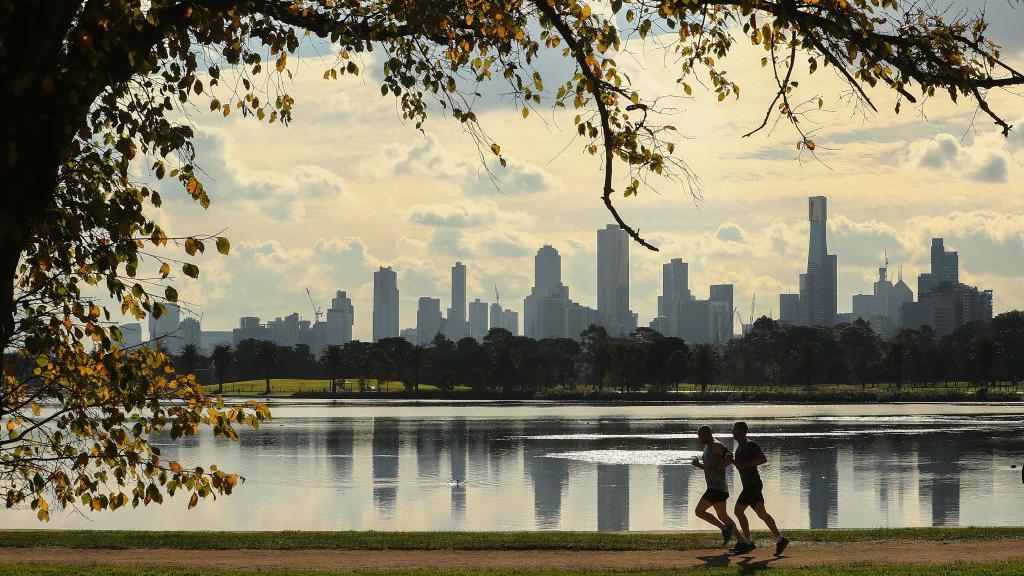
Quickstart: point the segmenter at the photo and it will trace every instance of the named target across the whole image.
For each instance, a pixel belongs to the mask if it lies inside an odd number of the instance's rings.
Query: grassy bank
[[[255,574],[262,576],[309,576],[317,574],[350,574],[362,576],[534,576],[619,576],[626,574],[641,576],[728,576],[761,572],[764,568],[760,566],[738,566],[726,568],[703,567],[688,569],[623,571],[535,570],[400,570],[388,571],[328,572],[259,570],[253,571],[192,569],[175,567],[123,568],[104,566],[84,566],[0,565],[0,576],[244,576]],[[774,576],[876,576],[897,574],[908,576],[944,576],[954,574],[964,576],[1018,576],[1024,572],[1024,563],[1012,562],[997,564],[959,564],[948,566],[920,566],[898,565],[815,567],[811,568],[772,568],[767,571]]]
[[[284,532],[116,531],[0,530],[0,547],[53,547],[107,549],[148,549],[233,550],[244,549],[435,550],[446,549],[469,550],[527,550],[536,549],[593,550],[681,550],[714,547],[721,543],[717,533],[704,532],[651,533],[550,532],[377,532],[369,531],[325,532],[303,531]],[[793,541],[829,543],[887,541],[965,541],[995,539],[1024,539],[1024,528],[993,527],[989,528],[918,528],[896,529],[799,530],[786,531]],[[756,538],[767,535],[755,533]]]

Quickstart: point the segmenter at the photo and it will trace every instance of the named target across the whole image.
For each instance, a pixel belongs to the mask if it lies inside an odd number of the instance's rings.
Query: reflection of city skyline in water
[[[233,529],[229,519],[236,515],[243,529],[574,530],[617,530],[711,529],[692,514],[704,487],[704,477],[676,455],[700,449],[697,440],[688,434],[698,422],[667,419],[533,419],[372,417],[275,420],[257,430],[243,431],[237,444],[208,438],[175,444],[169,438],[155,437],[167,459],[213,462],[246,476],[246,483],[232,496],[179,519],[170,507],[130,520],[152,528],[182,529],[192,527],[201,513],[204,527]],[[1004,422],[985,430],[974,420],[961,432],[906,433],[911,427],[936,428],[927,422],[905,425],[885,423],[897,431],[843,435],[836,431],[870,429],[864,422],[749,420],[771,462],[762,470],[768,507],[784,529],[887,526],[1024,525],[1024,496],[1019,470],[1009,468],[1024,461],[1024,426]],[[730,509],[739,490],[738,478],[734,478]],[[20,519],[7,512],[8,525],[20,526]],[[711,422],[715,430],[728,430],[728,422]],[[262,508],[276,510],[271,514],[240,512]],[[751,517],[753,529],[763,529],[758,519]],[[733,442],[721,433],[718,438],[731,447]]]

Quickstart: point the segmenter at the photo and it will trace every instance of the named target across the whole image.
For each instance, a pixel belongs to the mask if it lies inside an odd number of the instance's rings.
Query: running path
[[[525,568],[540,569],[662,569],[707,566],[760,568],[778,566],[864,565],[869,564],[947,564],[958,562],[991,563],[1016,560],[1024,562],[1024,548],[1020,540],[1007,540],[964,542],[932,542],[902,541],[832,544],[792,543],[782,558],[772,557],[774,541],[766,540],[759,543],[761,547],[749,554],[732,557],[722,549],[671,551],[588,551],[544,550],[508,551],[486,550],[207,550],[140,549],[122,550],[47,548],[0,548],[0,564],[24,563],[35,564],[75,564],[121,566],[169,566],[193,568],[240,569],[352,570]]]

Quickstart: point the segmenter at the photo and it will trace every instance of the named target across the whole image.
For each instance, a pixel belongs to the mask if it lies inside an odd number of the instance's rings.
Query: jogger
[[[735,531],[735,524],[727,513],[726,504],[729,495],[726,477],[726,469],[731,461],[731,455],[724,445],[714,439],[711,429],[707,426],[701,426],[697,432],[698,437],[704,448],[702,460],[694,456],[692,465],[703,470],[707,484],[707,489],[700,500],[695,511],[697,517],[715,526],[721,530],[723,538],[723,545],[728,544]],[[708,509],[713,507],[718,518],[708,513]]]
[[[732,430],[733,437],[738,443],[732,463],[740,474],[742,490],[735,504],[734,511],[739,521],[742,532],[742,537],[731,551],[738,554],[749,552],[756,548],[750,537],[749,523],[745,513],[747,507],[752,507],[755,513],[765,524],[776,538],[776,556],[781,555],[789,542],[779,531],[773,518],[766,510],[762,491],[763,485],[757,467],[767,463],[767,459],[760,447],[755,443],[747,440],[748,425],[741,421],[735,423]]]

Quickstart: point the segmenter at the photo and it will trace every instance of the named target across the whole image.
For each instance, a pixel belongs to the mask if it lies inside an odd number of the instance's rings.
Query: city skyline
[[[679,257],[662,265],[662,294],[657,296],[657,314],[645,325],[631,309],[629,255],[631,245],[624,231],[611,224],[597,230],[595,269],[600,298],[596,309],[570,298],[570,288],[562,282],[562,258],[556,248],[546,243],[535,253],[533,287],[523,302],[523,335],[533,338],[578,338],[589,325],[603,326],[612,337],[625,337],[641,325],[692,343],[722,344],[750,328],[736,303],[734,284],[709,284],[707,300],[699,298],[689,284],[690,266]],[[800,293],[778,293],[778,313],[758,314],[752,299],[750,313],[755,317],[766,316],[788,324],[829,326],[862,318],[884,335],[899,327],[932,326],[940,336],[972,320],[990,320],[993,314],[993,291],[960,282],[958,252],[946,250],[943,237],[930,239],[930,270],[917,276],[918,298],[904,281],[902,265],[895,285],[888,277],[889,261],[887,251],[871,295],[852,294],[849,312],[837,300],[837,254],[828,254],[827,196],[808,197],[808,243],[806,272],[799,275]],[[479,299],[467,302],[468,266],[459,260],[451,267],[449,308],[443,314],[441,298],[418,296],[415,322],[406,328],[400,318],[399,273],[388,266],[374,272],[373,341],[400,336],[416,344],[429,345],[439,333],[454,342],[469,336],[481,341],[489,329],[497,326],[518,334],[518,311]],[[206,349],[217,343],[238,342],[247,338],[267,338],[282,345],[309,344],[316,354],[329,344],[339,344],[360,339],[353,332],[354,307],[346,291],[337,290],[325,323],[311,293],[307,294],[316,321],[303,320],[297,311],[262,324],[259,317],[242,316],[233,331],[202,331],[196,318],[180,320],[180,308],[171,305],[166,317],[149,319],[149,340],[172,334],[179,346],[186,341]],[[121,327],[135,343],[136,324],[126,324]],[[493,286],[495,299],[500,300],[498,285]]]

